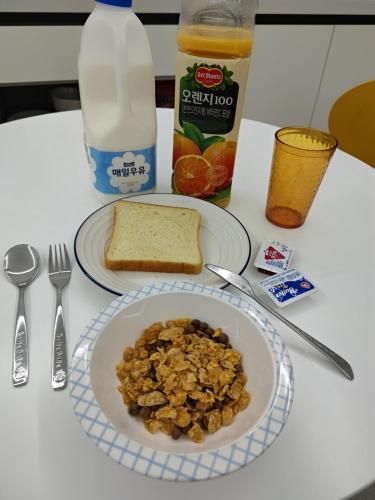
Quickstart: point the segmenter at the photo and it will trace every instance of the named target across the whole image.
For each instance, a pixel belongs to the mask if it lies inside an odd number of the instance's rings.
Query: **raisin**
[[[157,381],[156,372],[154,367],[153,367],[149,370],[148,375],[155,383]]]
[[[212,336],[214,334],[214,330],[213,329],[209,327],[209,328],[206,329],[205,333],[210,336]]]
[[[191,323],[196,329],[200,328],[201,323],[200,320],[196,319],[193,319]]]
[[[208,428],[208,421],[207,416],[206,418],[205,416],[201,419],[200,424],[203,430],[207,430]]]
[[[186,402],[191,408],[195,408],[196,402],[196,401],[189,396],[188,396],[186,400]]]
[[[149,419],[151,415],[152,411],[149,407],[141,407],[139,411],[139,415],[144,419]]]
[[[221,410],[223,408],[224,404],[224,402],[220,400],[216,400],[214,404],[214,409],[217,409]]]
[[[205,322],[201,322],[200,326],[200,330],[202,331],[206,331],[209,327],[209,325]]]
[[[228,334],[222,333],[217,337],[216,336],[216,341],[220,343],[223,343],[224,345],[228,344],[229,340]]]
[[[167,340],[163,340],[159,339],[155,342],[155,347],[158,348],[164,348],[166,351],[168,348],[171,344],[171,342]]]
[[[136,401],[130,401],[128,407],[128,411],[131,416],[137,416],[139,412],[139,407]]]
[[[181,436],[182,435],[182,431],[178,426],[174,426],[171,432],[171,436],[174,440],[178,440]]]
[[[189,325],[185,328],[185,332],[188,333],[195,333],[196,331],[196,329],[194,325],[191,324]]]

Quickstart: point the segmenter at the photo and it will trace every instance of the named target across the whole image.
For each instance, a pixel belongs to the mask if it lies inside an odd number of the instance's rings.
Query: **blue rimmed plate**
[[[267,318],[255,307],[237,296],[220,289],[187,282],[153,284],[130,292],[114,300],[92,320],[82,335],[73,355],[70,376],[70,395],[74,411],[85,432],[98,447],[114,460],[130,469],[154,478],[181,481],[203,480],[220,476],[234,471],[250,463],[272,444],[281,431],[288,417],[293,397],[293,378],[290,358],[278,333]],[[214,327],[222,327],[228,334],[234,347],[242,353],[244,370],[248,378],[247,388],[252,398],[248,408],[237,414],[231,425],[220,428],[215,434],[208,434],[204,442],[200,444],[193,443],[184,437],[176,442],[164,434],[150,434],[144,427],[141,421],[130,416],[117,389],[118,383],[115,372],[115,365],[121,359],[124,346],[133,345],[144,328],[156,321],[164,321],[183,316],[198,317]]]
[[[81,225],[76,234],[74,245],[75,256],[79,266],[85,275],[96,284],[110,292],[119,295],[151,283],[184,280],[194,283],[198,282],[207,285],[223,288],[227,285],[212,273],[204,268],[200,274],[194,275],[185,275],[169,273],[159,273],[123,271],[114,271],[106,269],[104,262],[105,249],[111,235],[113,223],[113,203],[109,203],[92,213]],[[181,207],[186,208],[194,208],[201,213],[200,244],[203,262],[213,262],[217,265],[231,270],[239,274],[243,272],[249,261],[251,253],[251,244],[248,232],[239,220],[228,211],[204,200],[192,197],[175,194],[161,193],[128,196],[125,201],[130,201]]]

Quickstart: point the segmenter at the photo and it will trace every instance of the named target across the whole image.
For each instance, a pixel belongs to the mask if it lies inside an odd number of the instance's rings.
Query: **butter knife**
[[[319,351],[339,369],[348,379],[353,380],[354,376],[353,371],[349,363],[340,356],[323,344],[294,324],[257,297],[249,281],[244,277],[218,266],[210,264],[205,264],[206,268],[220,277],[250,297],[256,302],[273,315],[288,326],[295,332]]]

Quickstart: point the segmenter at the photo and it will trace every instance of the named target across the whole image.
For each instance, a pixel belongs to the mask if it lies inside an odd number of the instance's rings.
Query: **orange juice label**
[[[172,188],[174,192],[206,199],[219,204],[229,199],[233,175],[238,135],[241,118],[249,64],[249,58],[207,58],[187,54],[179,51],[177,56],[175,110],[173,157],[173,169]]]

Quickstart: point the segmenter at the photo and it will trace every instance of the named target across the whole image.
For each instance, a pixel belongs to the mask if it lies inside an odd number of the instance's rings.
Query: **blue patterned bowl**
[[[214,478],[234,471],[248,464],[269,447],[281,431],[289,414],[293,396],[293,376],[289,355],[277,332],[267,318],[253,305],[226,291],[197,284],[177,282],[151,285],[128,293],[114,300],[93,319],[81,337],[73,355],[70,377],[70,394],[74,411],[86,433],[96,445],[117,462],[133,470],[155,478],[188,481]],[[133,344],[144,328],[157,321],[164,321],[182,316],[197,317],[215,327],[222,327],[229,336],[232,345],[242,353],[244,370],[248,378],[247,389],[252,397],[249,407],[237,415],[230,426],[220,428],[216,433],[207,435],[204,443],[196,444],[184,438],[175,441],[164,434],[150,434],[139,420],[130,417],[117,390],[118,383],[114,367],[121,358],[124,347]]]

